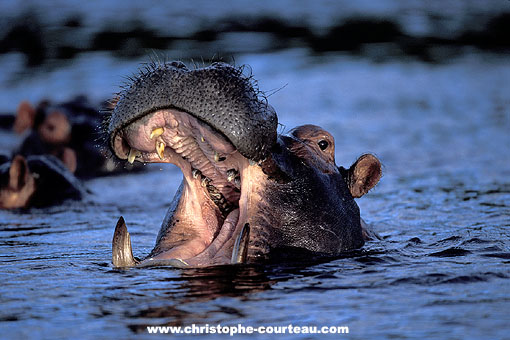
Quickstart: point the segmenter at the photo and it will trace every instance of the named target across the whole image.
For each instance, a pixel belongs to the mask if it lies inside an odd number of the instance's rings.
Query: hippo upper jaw
[[[232,143],[208,125],[189,114],[178,110],[165,109],[156,111],[139,119],[120,130],[113,138],[113,150],[118,157],[130,161],[172,163],[180,167],[183,173],[183,182],[163,224],[155,247],[151,253],[140,265],[153,265],[170,264],[175,265],[175,261],[185,266],[203,266],[241,262],[245,261],[248,227],[245,222],[247,213],[245,207],[250,198],[243,194],[243,186],[250,186],[245,192],[252,191],[253,184],[243,183],[251,162],[239,153]]]
[[[259,162],[267,158],[277,139],[277,115],[258,90],[251,77],[243,75],[243,68],[236,68],[224,63],[215,63],[208,67],[190,69],[178,61],[158,65],[151,65],[132,80],[131,84],[122,91],[104,125],[110,147],[116,156],[130,161],[174,163],[181,168],[184,176],[183,183],[164,221],[155,247],[147,261],[154,261],[179,259],[191,265],[204,265],[242,261],[249,228],[243,221],[245,214],[242,186],[247,185],[243,174],[252,162]],[[132,264],[126,241],[127,230],[119,220],[114,246],[114,258],[121,259],[123,253],[128,260],[118,260],[118,264]]]
[[[215,63],[208,67],[189,70],[182,62],[173,62],[160,65],[151,65],[134,78],[131,85],[123,90],[119,95],[111,114],[106,116],[105,129],[109,137],[110,148],[114,148],[115,138],[118,132],[133,122],[157,110],[171,108],[186,112],[212,127],[228,139],[243,156],[256,161],[262,160],[268,156],[271,146],[276,142],[278,122],[276,112],[267,102],[250,77],[243,74],[243,67],[237,68],[224,63]]]

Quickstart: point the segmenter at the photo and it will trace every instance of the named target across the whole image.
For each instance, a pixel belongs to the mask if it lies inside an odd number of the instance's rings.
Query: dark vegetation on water
[[[145,55],[150,51],[163,51],[176,48],[193,52],[185,57],[200,60],[207,58],[217,59],[236,53],[241,46],[225,43],[225,38],[237,34],[239,39],[243,39],[243,33],[258,34],[260,38],[243,46],[241,51],[250,53],[267,52],[295,47],[307,47],[311,53],[316,54],[332,51],[338,51],[385,60],[389,58],[407,56],[428,62],[441,62],[448,58],[461,54],[467,48],[471,48],[500,53],[508,53],[510,49],[510,13],[500,13],[488,18],[482,18],[481,27],[473,28],[469,26],[456,31],[434,32],[424,35],[414,35],[406,32],[398,22],[390,18],[372,17],[355,17],[339,20],[331,26],[319,31],[307,26],[281,18],[269,16],[255,17],[227,17],[205,22],[187,35],[173,35],[169,32],[148,27],[141,21],[135,19],[104,24],[97,30],[91,32],[85,29],[81,18],[75,16],[63,19],[58,25],[46,26],[37,14],[28,12],[11,19],[11,25],[4,26],[0,33],[0,53],[15,51],[23,53],[26,57],[26,66],[36,66],[42,64],[49,59],[71,59],[80,53],[90,51],[107,51],[118,57],[136,58]],[[212,57],[211,51],[219,54]],[[74,39],[77,35],[81,39]],[[378,44],[373,48],[369,47]]]

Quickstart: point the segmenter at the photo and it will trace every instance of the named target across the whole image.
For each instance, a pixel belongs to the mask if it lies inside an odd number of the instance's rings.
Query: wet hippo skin
[[[275,111],[254,85],[252,78],[244,75],[241,69],[222,63],[216,63],[204,68],[190,69],[178,61],[154,66],[143,72],[120,94],[117,104],[107,116],[104,125],[108,143],[116,157],[129,161],[174,163],[183,171],[183,181],[165,217],[154,248],[142,262],[133,258],[130,239],[124,220],[119,219],[113,239],[113,264],[118,267],[129,266],[171,265],[181,267],[195,267],[235,263],[247,263],[283,258],[290,254],[309,253],[325,256],[333,256],[362,246],[368,233],[363,230],[359,209],[354,199],[362,196],[377,184],[381,176],[381,164],[375,156],[369,154],[361,156],[349,169],[335,165],[335,148],[333,135],[316,125],[302,125],[283,135],[277,135],[278,118]]]
[[[17,154],[10,162],[6,157],[0,157],[0,209],[10,209],[36,207],[45,207],[58,204],[68,199],[79,200],[83,197],[86,191],[79,180],[75,178],[61,162],[56,157],[47,155],[39,156],[31,156],[27,158]]]

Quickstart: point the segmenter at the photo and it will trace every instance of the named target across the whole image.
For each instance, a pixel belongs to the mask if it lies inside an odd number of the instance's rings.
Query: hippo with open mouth
[[[119,94],[119,100],[104,122],[110,148],[117,157],[129,161],[174,163],[183,171],[183,180],[163,222],[154,249],[143,261],[133,258],[130,238],[123,218],[119,218],[113,239],[113,265],[117,267],[165,265],[180,267],[197,267],[237,263],[251,263],[269,259],[291,258],[297,254],[312,254],[332,256],[363,246],[367,234],[354,199],[363,195],[376,185],[381,176],[381,164],[375,156],[369,154],[361,156],[349,169],[335,166],[334,140],[331,134],[314,125],[306,125],[295,128],[286,135],[277,135],[277,114],[257,89],[251,77],[245,76],[242,69],[223,63],[215,63],[208,67],[189,69],[179,61],[152,66],[133,79],[132,83]]]

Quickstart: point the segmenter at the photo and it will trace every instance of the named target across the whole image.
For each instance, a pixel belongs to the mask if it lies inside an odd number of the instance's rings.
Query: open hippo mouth
[[[276,138],[276,114],[268,104],[259,99],[249,78],[243,76],[241,70],[222,63],[217,63],[202,69],[188,70],[181,62],[156,66],[148,73],[143,73],[122,93],[107,123],[110,146],[116,156],[130,161],[174,163],[183,171],[183,181],[163,223],[155,247],[141,265],[203,266],[209,265],[244,262],[250,230],[247,220],[246,204],[250,197],[244,193],[251,192],[256,183],[247,179],[246,172],[250,165],[265,158]],[[132,265],[130,244],[124,244],[127,233],[123,222],[118,224],[114,241],[114,263],[116,254],[127,257],[127,261],[117,261],[116,266]]]
[[[248,159],[241,155],[230,141],[205,123],[187,113],[173,109],[164,109],[152,113],[132,123],[117,133],[114,139],[114,149],[119,158],[132,161],[173,163],[180,168],[184,176],[180,201],[173,216],[174,230],[169,230],[169,234],[160,235],[159,245],[150,255],[151,260],[177,259],[190,265],[202,265],[214,262],[242,261],[244,245],[238,240],[237,245],[232,243],[234,233],[238,235],[238,239],[243,237],[241,230],[245,227],[245,234],[249,230],[240,215],[246,196],[242,200],[243,170],[249,163]],[[167,229],[173,226],[163,226]]]

